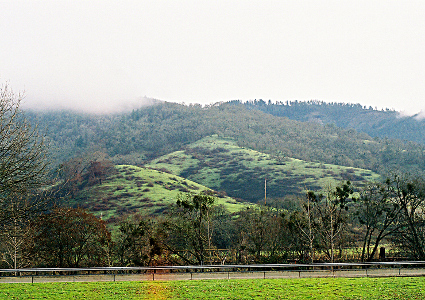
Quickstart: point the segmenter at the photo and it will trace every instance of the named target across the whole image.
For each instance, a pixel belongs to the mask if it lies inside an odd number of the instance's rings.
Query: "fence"
[[[86,268],[34,268],[12,269],[0,269],[0,282],[25,282],[29,283],[42,282],[76,282],[99,281],[132,281],[155,280],[188,280],[211,279],[247,279],[327,277],[378,277],[401,276],[425,276],[425,261],[404,261],[402,262],[381,262],[359,263],[325,263],[303,264],[268,264],[246,265],[226,265],[182,266],[136,267],[108,267]]]

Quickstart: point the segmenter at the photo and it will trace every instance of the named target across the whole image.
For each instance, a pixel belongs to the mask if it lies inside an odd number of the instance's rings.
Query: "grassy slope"
[[[278,158],[249,149],[239,147],[232,139],[221,139],[216,136],[211,136],[200,140],[187,146],[185,150],[174,152],[151,161],[147,166],[187,178],[218,191],[225,191],[229,196],[243,199],[247,201],[256,202],[264,198],[264,180],[267,179],[267,191],[268,197],[275,198],[287,195],[300,193],[307,189],[319,190],[338,183],[342,180],[350,180],[356,185],[379,178],[379,175],[369,170],[320,163],[308,162],[302,160],[290,158]]]
[[[396,278],[314,278],[304,279],[271,279],[249,280],[208,280],[156,282],[123,282],[107,283],[103,282],[87,283],[38,283],[32,284],[26,283],[0,284],[0,299],[145,299],[398,299],[423,299],[425,295],[424,287],[425,278],[421,277],[412,278],[408,277],[398,277]]]
[[[170,204],[174,204],[179,194],[184,193],[197,193],[210,189],[218,191],[225,191],[229,196],[247,201],[254,202],[264,199],[264,179],[267,179],[267,197],[274,198],[300,193],[307,189],[319,190],[330,185],[335,185],[345,178],[353,181],[355,185],[360,185],[366,180],[374,180],[379,176],[368,170],[318,163],[308,162],[297,159],[287,158],[280,159],[250,149],[238,147],[232,139],[224,139],[212,136],[200,140],[187,146],[185,150],[174,152],[156,159],[144,167],[125,165],[116,165],[117,174],[111,176],[100,185],[86,187],[72,204],[84,207],[111,222],[115,222],[118,218],[132,213],[139,212],[149,215],[162,213]],[[219,193],[218,204],[222,204],[230,211],[235,213],[248,205],[229,197],[224,193]]]
[[[145,214],[156,214],[160,213],[171,204],[175,203],[180,193],[199,193],[208,189],[208,188],[189,180],[173,175],[156,170],[127,165],[118,165],[116,168],[118,172],[102,182],[102,184],[90,187],[83,191],[79,200],[77,199],[78,204],[94,212],[98,215],[102,214],[103,219],[108,220],[112,222],[121,216],[137,212],[141,212]],[[222,204],[231,212],[238,211],[247,205],[228,197],[217,197],[217,203]]]

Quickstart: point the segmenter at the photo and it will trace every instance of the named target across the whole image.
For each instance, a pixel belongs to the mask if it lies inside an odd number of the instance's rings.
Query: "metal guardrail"
[[[174,266],[160,266],[138,267],[105,267],[73,268],[30,268],[8,269],[0,269],[0,273],[10,273],[43,272],[86,272],[91,271],[95,272],[104,271],[144,271],[167,270],[195,270],[240,269],[289,269],[293,268],[297,269],[302,268],[315,268],[319,267],[324,268],[351,267],[351,268],[358,267],[364,268],[365,267],[369,267],[410,266],[425,266],[425,261],[398,261],[396,262],[374,262],[352,263],[322,263],[300,264],[263,264],[241,265],[237,264],[227,265],[196,265]]]
[[[253,278],[292,278],[315,277],[365,277],[404,276],[425,276],[425,261],[401,261],[399,262],[379,262],[357,263],[324,263],[302,264],[264,264],[242,265],[206,265],[135,267],[104,267],[82,268],[31,268],[9,269],[0,269],[0,282],[29,282],[64,281],[68,282],[77,281],[120,281],[143,280],[182,280],[205,279],[230,279]]]

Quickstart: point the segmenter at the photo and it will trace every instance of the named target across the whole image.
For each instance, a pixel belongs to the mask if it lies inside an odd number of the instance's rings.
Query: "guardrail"
[[[60,281],[64,282],[89,281],[111,281],[158,280],[185,280],[208,279],[228,279],[281,278],[328,277],[374,277],[397,276],[425,276],[425,261],[403,261],[399,262],[380,262],[358,263],[325,263],[303,264],[266,264],[244,265],[205,265],[138,267],[105,267],[83,268],[32,268],[10,269],[0,269],[0,282],[49,282]]]

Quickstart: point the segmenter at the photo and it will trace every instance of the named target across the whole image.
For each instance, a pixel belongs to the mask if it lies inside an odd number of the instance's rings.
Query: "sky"
[[[32,108],[61,108],[83,110],[90,112],[109,112],[140,105],[145,97],[175,102],[210,104],[221,101],[262,99],[275,101],[308,100],[352,103],[413,113],[425,110],[425,1],[369,1],[320,0],[275,1],[225,0],[111,1],[46,0],[40,1],[0,0],[0,83],[6,83],[16,92],[25,92],[24,106]]]

